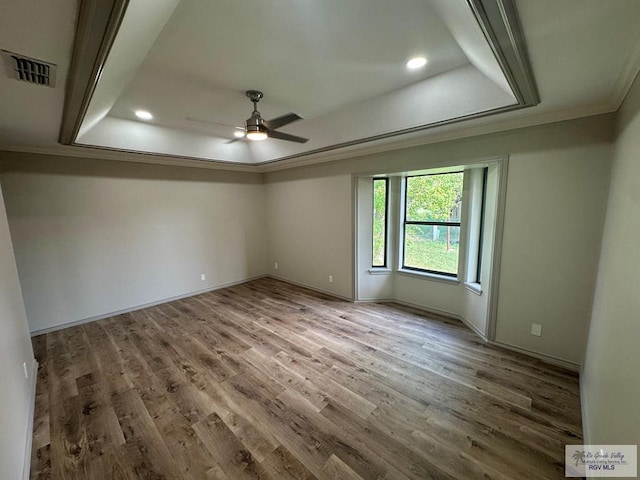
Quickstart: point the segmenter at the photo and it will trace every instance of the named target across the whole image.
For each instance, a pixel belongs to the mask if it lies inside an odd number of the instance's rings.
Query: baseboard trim
[[[38,363],[34,357],[32,362],[29,374],[30,381],[29,392],[29,408],[27,414],[27,436],[25,444],[25,456],[23,466],[23,471],[22,480],[29,480],[30,476],[31,456],[32,452],[33,434],[34,419],[35,409],[36,391],[38,372]]]
[[[467,320],[464,316],[450,312],[421,305],[395,299],[373,299],[371,300],[358,300],[365,302],[395,303],[429,313],[430,313],[460,321],[462,323],[471,330],[484,341],[489,342],[483,332]]]
[[[579,373],[579,386],[580,390],[581,410],[582,424],[583,440],[583,444],[588,445],[592,445],[590,432],[590,428],[588,420],[589,416],[588,411],[588,406],[587,395],[585,390],[584,373],[584,369],[585,368],[581,367]]]
[[[353,303],[390,303],[395,302],[395,299],[391,298],[381,298],[377,297],[379,298],[360,298],[356,300],[353,301]]]
[[[310,290],[325,294],[343,300],[353,303],[354,299],[349,297],[343,296],[330,291],[324,290],[314,286],[309,285],[304,283],[293,281],[289,279],[281,277],[272,274],[268,274],[264,277],[270,278],[301,287],[306,288]]]
[[[152,302],[130,307],[123,309],[62,324],[37,330],[29,332],[32,337],[92,322],[118,315],[132,312],[146,308],[159,305],[173,301],[198,295],[242,284],[254,280],[268,276],[269,275],[260,275],[239,281],[222,284],[216,286],[171,297]]]
[[[497,341],[489,341],[489,343],[497,346],[539,359],[545,362],[553,365],[562,367],[568,370],[579,373],[580,369],[580,365],[557,357],[540,353],[520,347]]]
[[[377,300],[382,303],[394,303],[429,313],[437,315],[451,318],[462,322],[463,320],[461,316],[457,314],[447,311],[422,305],[393,298],[394,299]]]
[[[559,366],[574,372],[580,372],[580,365],[563,359],[529,350],[501,342],[489,340],[481,331],[467,320],[464,316],[450,312],[396,299],[373,299],[371,300],[359,300],[356,302],[368,302],[395,303],[426,312],[454,319],[461,322],[482,340],[489,344],[494,345],[532,357],[537,358],[552,365]],[[583,408],[583,432],[585,432],[585,416],[586,408]],[[582,391],[582,382],[580,382],[581,394],[581,399],[586,397]],[[589,438],[586,433],[583,438]]]
[[[489,343],[489,341],[484,332],[483,332],[474,325],[467,320],[466,318],[461,316],[460,319],[464,324],[486,343]]]

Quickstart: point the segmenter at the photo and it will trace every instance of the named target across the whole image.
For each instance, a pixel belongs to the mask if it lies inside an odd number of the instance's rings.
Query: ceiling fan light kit
[[[249,140],[258,141],[264,140],[268,138],[267,130],[264,124],[264,121],[261,117],[260,113],[257,108],[257,104],[262,97],[263,99],[263,93],[260,91],[254,90],[246,91],[246,95],[254,105],[254,109],[250,118],[245,121],[245,132],[246,136]]]
[[[268,138],[268,137],[267,133],[259,130],[252,131],[248,126],[246,136],[249,140],[258,141],[264,140]]]
[[[276,129],[303,118],[294,113],[287,114],[269,121],[265,121],[258,110],[257,104],[264,95],[261,91],[255,90],[247,90],[246,95],[253,104],[254,108],[250,118],[245,121],[245,137],[250,140],[255,141],[260,141],[269,138],[273,138],[300,143],[306,143],[308,139],[276,131]],[[228,143],[234,142],[242,138],[237,138]]]

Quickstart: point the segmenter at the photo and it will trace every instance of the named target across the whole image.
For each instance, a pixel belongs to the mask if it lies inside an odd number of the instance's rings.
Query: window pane
[[[406,181],[406,221],[451,221],[460,222],[463,177],[463,172],[457,173],[408,177]]]
[[[456,275],[458,270],[458,257],[460,233],[460,227],[455,226],[409,225],[405,225],[404,266],[407,267],[428,270]]]
[[[386,266],[386,228],[387,206],[387,179],[373,179],[373,251],[372,266],[377,267],[382,267]]]

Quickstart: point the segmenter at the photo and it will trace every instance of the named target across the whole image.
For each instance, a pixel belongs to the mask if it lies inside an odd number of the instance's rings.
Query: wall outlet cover
[[[531,334],[535,336],[542,336],[542,324],[532,323],[531,330]]]

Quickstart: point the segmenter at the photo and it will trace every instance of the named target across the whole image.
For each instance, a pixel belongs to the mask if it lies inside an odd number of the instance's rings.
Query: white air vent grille
[[[8,76],[15,79],[37,85],[55,87],[55,81],[56,65],[10,52],[1,50]]]

